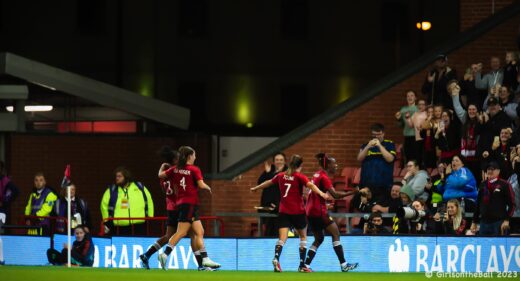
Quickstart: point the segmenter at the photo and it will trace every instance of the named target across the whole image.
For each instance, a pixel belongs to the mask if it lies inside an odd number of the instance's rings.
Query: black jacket
[[[278,213],[279,206],[280,200],[280,193],[278,185],[272,185],[262,190],[261,199],[261,203],[260,201],[261,206],[265,207],[269,207],[273,204],[276,205],[275,209],[270,213]],[[275,166],[271,164],[271,169],[269,173],[265,171],[261,174],[256,184],[260,184],[264,182],[273,178],[277,174]],[[287,170],[287,167],[284,167],[283,171]],[[264,211],[259,210],[260,213]]]
[[[438,70],[433,70],[428,74],[436,73],[435,79],[433,82],[429,82],[426,78],[424,83],[422,87],[422,93],[427,96],[427,104],[442,104],[446,108],[453,109],[452,97],[447,91],[447,84],[448,82],[457,78],[456,71],[448,67],[444,74],[439,78]]]
[[[477,223],[481,221],[484,223],[491,223],[506,219],[510,219],[513,215],[515,207],[514,194],[511,186],[506,180],[498,179],[492,182],[488,180],[482,182],[479,188],[477,200],[477,207],[474,213],[473,222]]]
[[[478,152],[481,156],[483,152],[486,151],[490,152],[494,137],[500,135],[500,131],[504,128],[512,127],[512,122],[505,112],[500,111],[492,117],[486,123],[482,125],[481,129],[481,133],[478,146]]]

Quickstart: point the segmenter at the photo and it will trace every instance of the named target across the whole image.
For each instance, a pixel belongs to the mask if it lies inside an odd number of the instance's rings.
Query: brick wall
[[[131,171],[136,180],[141,181],[150,191],[154,200],[156,215],[165,216],[165,201],[158,185],[157,172],[162,160],[158,157],[157,152],[163,145],[167,144],[175,148],[185,144],[191,144],[198,152],[198,163],[203,169],[208,170],[210,163],[210,141],[208,137],[194,135],[171,138],[165,137],[101,136],[47,136],[25,135],[11,135],[8,140],[8,166],[12,180],[21,190],[20,198],[16,202],[11,211],[11,219],[18,220],[23,212],[33,185],[33,176],[35,172],[41,171],[45,173],[48,184],[59,191],[64,169],[66,164],[71,164],[71,180],[76,183],[78,196],[85,198],[90,209],[95,233],[97,234],[101,217],[99,204],[106,187],[114,181],[113,170],[118,166],[123,165]]]
[[[397,143],[402,143],[401,131],[393,120],[394,113],[405,103],[404,92],[408,89],[414,89],[419,93],[427,71],[425,69],[388,90],[367,103],[352,111],[285,150],[287,155],[298,154],[302,155],[304,159],[303,172],[309,176],[319,168],[313,157],[318,151],[324,151],[334,156],[338,161],[340,168],[344,166],[359,166],[356,157],[361,144],[368,140],[370,123],[382,122],[386,128],[386,138],[393,140]],[[464,69],[473,63],[482,61],[487,68],[490,55],[505,56],[505,50],[515,50],[515,38],[520,16],[517,16],[460,49],[448,54],[450,66],[456,69],[459,74],[464,73]],[[261,174],[263,167],[262,163],[232,181],[216,180],[210,183],[214,190],[211,200],[211,212],[254,212],[253,207],[259,203],[260,193],[255,194],[249,193],[249,188],[256,185],[257,177]],[[227,219],[225,221],[227,235],[242,236],[248,236],[251,230],[251,224],[256,220],[247,218],[239,219]]]
[[[464,31],[469,28],[486,18],[493,14],[493,8],[495,13],[501,9],[514,2],[513,0],[460,0],[460,31]]]

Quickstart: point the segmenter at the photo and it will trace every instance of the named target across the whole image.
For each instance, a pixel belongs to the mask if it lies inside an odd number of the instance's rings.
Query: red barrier
[[[100,224],[100,230],[99,235],[104,237],[105,233],[105,227],[104,223],[108,221],[125,220],[145,220],[146,226],[146,234],[150,236],[149,221],[166,221],[168,217],[161,216],[163,217],[141,217],[109,218],[103,219]],[[224,236],[224,223],[222,219],[218,217],[214,216],[201,216],[200,219],[202,221],[209,221],[214,220],[218,225],[219,233],[218,231],[218,236]],[[161,225],[162,233],[165,233],[164,224]],[[132,226],[132,234],[134,234],[134,225],[130,225]],[[115,226],[116,230],[116,234],[118,234],[118,226]]]

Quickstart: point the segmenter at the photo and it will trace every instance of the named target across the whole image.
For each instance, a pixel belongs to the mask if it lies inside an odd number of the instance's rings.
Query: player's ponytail
[[[181,146],[179,149],[179,153],[178,168],[183,168],[186,166],[187,162],[189,156],[194,154],[195,152],[196,151],[192,148],[188,146]]]
[[[297,169],[301,166],[303,162],[303,158],[299,155],[293,155],[289,163],[288,168],[286,172],[286,175],[290,176]]]

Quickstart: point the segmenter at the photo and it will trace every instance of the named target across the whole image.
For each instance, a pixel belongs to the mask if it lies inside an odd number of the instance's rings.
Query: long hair
[[[459,201],[456,199],[452,199],[448,201],[447,204],[451,203],[455,205],[457,207],[457,211],[453,218],[453,229],[456,230],[460,227],[462,220],[462,210]]]
[[[189,156],[194,154],[195,152],[196,151],[192,148],[188,146],[181,146],[178,151],[179,153],[178,168],[183,168],[186,166],[187,162]]]
[[[303,162],[303,158],[299,155],[293,155],[290,160],[286,174],[287,175],[289,176],[293,174],[295,170],[299,168],[302,164]]]

